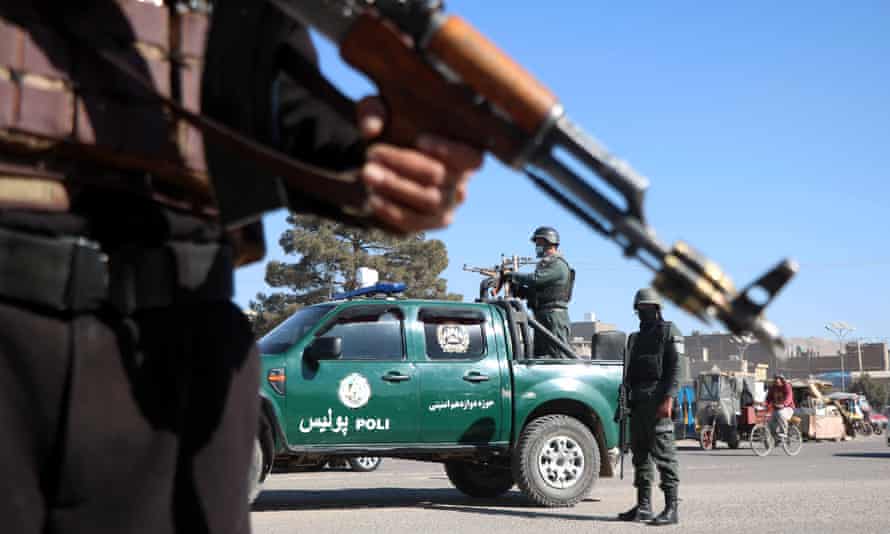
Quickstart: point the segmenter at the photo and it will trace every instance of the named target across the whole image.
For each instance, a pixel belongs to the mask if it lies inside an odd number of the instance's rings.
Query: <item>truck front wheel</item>
[[[600,457],[596,441],[590,430],[575,418],[562,415],[547,415],[534,420],[523,429],[512,459],[513,474],[518,486],[527,497],[536,504],[548,507],[564,507],[576,505],[588,494],[599,475]]]
[[[513,475],[508,467],[489,464],[484,464],[462,461],[451,461],[445,463],[445,470],[448,477],[456,489],[469,496],[479,498],[491,498],[499,496],[508,491],[514,484]]]

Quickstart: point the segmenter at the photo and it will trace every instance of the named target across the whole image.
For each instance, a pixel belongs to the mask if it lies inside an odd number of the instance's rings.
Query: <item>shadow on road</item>
[[[890,452],[850,452],[848,453],[836,453],[832,456],[838,457],[857,458],[890,458]]]
[[[414,508],[484,514],[547,518],[552,517],[574,520],[611,520],[612,518],[583,515],[567,515],[549,512],[531,503],[516,490],[495,499],[480,499],[470,498],[451,488],[412,489],[408,488],[363,488],[358,489],[304,490],[269,490],[262,492],[252,508],[253,512],[369,509],[380,508]],[[583,502],[599,502],[599,499],[589,498]]]
[[[617,516],[602,516],[583,514],[566,514],[549,512],[543,511],[548,509],[541,508],[542,511],[502,509],[481,505],[478,502],[474,501],[475,506],[462,506],[437,504],[428,504],[423,507],[429,510],[436,510],[478,514],[482,515],[519,517],[531,519],[555,519],[577,521],[618,522]]]

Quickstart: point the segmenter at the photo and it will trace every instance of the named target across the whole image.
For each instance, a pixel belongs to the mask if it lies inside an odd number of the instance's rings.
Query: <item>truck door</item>
[[[487,312],[478,309],[442,306],[421,308],[418,314],[418,325],[422,332],[422,350],[416,359],[420,382],[420,438],[423,443],[486,444],[499,440],[503,423],[501,415],[502,401],[502,387],[497,345]]]
[[[345,308],[320,329],[315,338],[341,338],[340,358],[315,362],[307,361],[305,349],[299,369],[288,372],[288,409],[290,420],[288,426],[288,441],[294,445],[402,443],[416,442],[418,433],[418,379],[415,366],[406,359],[405,324],[403,311],[394,304],[361,304]]]

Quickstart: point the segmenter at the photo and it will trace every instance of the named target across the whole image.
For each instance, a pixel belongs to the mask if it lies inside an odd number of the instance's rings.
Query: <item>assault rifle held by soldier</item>
[[[716,318],[735,334],[752,333],[776,354],[785,347],[777,327],[767,320],[762,312],[799,269],[794,261],[785,260],[739,291],[720,267],[681,240],[670,247],[661,242],[644,218],[643,203],[648,181],[608,151],[571,121],[555,95],[460,17],[446,15],[441,0],[219,0],[214,2],[208,48],[226,49],[226,44],[258,50],[249,40],[262,38],[262,17],[255,15],[271,4],[283,15],[314,28],[338,45],[343,60],[374,80],[390,113],[381,141],[415,147],[421,132],[435,134],[483,149],[531,179],[539,188],[599,234],[617,243],[626,257],[634,258],[656,274],[652,286],[680,307],[705,322]],[[219,160],[230,157],[211,174],[212,194],[219,206],[221,221],[229,226],[281,205],[282,180],[322,203],[336,198],[344,213],[359,222],[372,214],[371,198],[354,171],[334,172],[295,160],[235,132],[252,132],[252,117],[234,114],[215,121],[150,90],[172,113],[201,131]],[[319,75],[310,85],[332,108],[343,114],[354,114],[357,106]],[[98,52],[111,67],[139,80],[120,58],[101,48]],[[252,180],[222,179],[232,172],[245,173],[246,160],[265,175]],[[204,175],[184,185],[205,196],[211,189]],[[595,176],[622,199],[617,203],[587,180]],[[574,170],[583,166],[590,174],[582,177]],[[157,177],[164,179],[164,169],[156,169]],[[303,70],[317,69],[312,65],[300,65]],[[228,78],[227,85],[242,83]],[[243,94],[252,94],[248,83]]]
[[[716,318],[734,333],[750,332],[776,352],[784,346],[777,327],[765,319],[763,310],[798,270],[795,261],[783,261],[742,290],[738,290],[721,268],[682,241],[669,247],[656,238],[654,230],[646,223],[642,202],[649,182],[624,162],[619,160],[571,121],[556,96],[463,19],[445,13],[441,1],[430,0],[268,0],[284,14],[311,26],[338,45],[343,60],[375,81],[390,112],[384,139],[405,146],[415,145],[419,132],[433,132],[486,150],[502,162],[527,176],[540,188],[594,230],[618,244],[625,255],[634,258],[656,274],[652,286],[683,309],[706,322]],[[576,161],[623,199],[617,203],[568,165],[563,154]],[[260,3],[253,0],[224,0],[215,5],[215,18],[227,10],[250,10]],[[359,198],[353,207],[360,212],[364,205]],[[331,96],[332,101],[342,102],[346,97]]]
[[[506,287],[506,293],[509,297],[511,293],[509,286],[509,281],[507,281],[505,275],[510,272],[514,272],[518,271],[520,266],[527,265],[531,265],[537,262],[535,258],[519,256],[515,255],[508,257],[502,254],[500,264],[489,268],[475,267],[464,264],[463,269],[465,271],[479,273],[486,277],[480,284],[480,299],[487,299],[498,293],[498,289],[502,287]]]

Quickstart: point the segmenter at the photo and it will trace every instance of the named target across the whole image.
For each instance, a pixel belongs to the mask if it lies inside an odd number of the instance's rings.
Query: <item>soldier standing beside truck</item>
[[[538,227],[530,239],[535,244],[536,256],[540,259],[534,272],[529,274],[514,272],[507,273],[507,279],[516,285],[516,296],[527,299],[529,306],[534,313],[535,319],[566,344],[570,343],[570,323],[568,313],[568,304],[571,299],[575,274],[565,258],[558,249],[560,241],[557,231],[550,227]],[[535,356],[547,355],[559,358],[563,351],[544,336],[535,336],[534,349]]]
[[[675,327],[662,318],[660,298],[654,290],[645,287],[637,292],[634,299],[634,308],[640,319],[640,330],[630,335],[628,346],[627,368],[625,374],[626,387],[629,393],[631,447],[634,467],[634,485],[637,490],[637,505],[617,517],[623,521],[650,521],[654,525],[678,524],[677,500],[679,480],[673,433],[674,425],[671,416],[673,401],[678,389],[679,362]],[[661,488],[665,496],[665,508],[657,517],[652,513],[651,488],[654,478],[653,461],[659,472]]]

